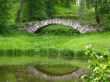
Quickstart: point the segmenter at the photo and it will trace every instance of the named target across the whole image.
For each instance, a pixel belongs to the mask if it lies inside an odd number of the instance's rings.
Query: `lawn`
[[[15,49],[26,50],[33,49],[38,50],[43,48],[46,49],[52,48],[57,49],[65,49],[80,50],[84,50],[86,45],[91,44],[92,44],[95,49],[95,50],[99,51],[106,50],[110,48],[110,31],[103,32],[89,33],[84,34],[80,34],[76,31],[71,28],[70,28],[66,26],[55,25],[51,25],[46,28],[42,29],[39,33],[32,34],[24,33],[18,33],[20,32],[13,33],[14,35],[11,34],[7,36],[4,36],[0,35],[0,50],[5,50],[10,49],[14,50]]]

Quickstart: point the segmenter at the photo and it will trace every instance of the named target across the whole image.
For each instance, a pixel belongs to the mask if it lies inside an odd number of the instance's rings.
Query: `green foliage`
[[[106,82],[110,81],[110,65],[109,61],[110,55],[109,57],[110,53],[109,52],[101,54],[99,54],[95,53],[93,47],[92,49],[91,45],[88,45],[87,48],[87,52],[86,53],[89,58],[88,62],[89,62],[90,65],[88,66],[91,68],[92,74],[88,76],[86,75],[82,77],[84,81],[89,82]]]
[[[100,6],[99,11],[101,14],[110,14],[110,1],[108,0],[101,0],[100,2]]]
[[[8,26],[15,23],[16,12],[17,6],[16,8],[18,0],[0,0],[0,29],[1,33],[3,33],[7,30],[5,29],[9,27]]]
[[[99,24],[100,24],[100,23],[104,25],[104,23],[107,23],[110,19],[110,1],[108,0],[80,0],[79,9],[79,13],[78,11],[79,16],[81,19],[82,22],[83,20],[86,21],[88,21],[84,19],[87,18],[88,15],[89,15],[89,17],[90,18],[90,16],[92,20],[93,19],[95,19],[96,23]],[[87,12],[92,8],[93,8],[96,10],[92,13],[91,14],[93,15],[91,16],[89,14],[85,14]],[[90,19],[89,18],[89,20],[90,22]]]
[[[86,1],[85,0],[81,0],[80,2],[79,11],[78,13],[80,18],[81,18],[81,21],[84,17],[84,14],[86,6]]]
[[[15,23],[16,12],[18,8],[17,8],[19,4],[18,1],[19,0],[10,0],[12,1],[8,0],[0,0],[0,24],[5,25],[6,25],[10,24]]]
[[[59,5],[69,8],[71,5],[72,2],[73,4],[74,0],[59,0],[58,3],[59,1]]]
[[[34,20],[39,19],[39,20],[44,19],[47,17],[46,11],[46,7],[45,0],[30,0],[30,20]]]
[[[47,0],[45,4],[47,5],[46,12],[49,18],[52,18],[54,13],[55,0]]]
[[[108,18],[107,23],[110,18],[110,14],[109,16],[110,10],[110,1],[108,0],[98,0],[98,3],[95,3],[96,0],[81,0],[79,5],[79,9],[78,10],[78,5],[75,5],[76,1],[77,0],[24,0],[24,3],[22,9],[21,7],[20,21],[26,22],[30,21],[41,20],[51,18],[65,18],[69,19],[69,18],[73,19],[78,20],[78,15],[80,19],[81,18],[80,22],[81,21],[88,22],[88,20],[92,19],[91,21],[90,23],[95,21],[93,21],[94,19],[92,15],[95,15],[92,13],[96,13],[98,15],[104,15],[104,17],[100,16],[104,21],[100,20],[105,23],[106,23],[106,18],[107,20]],[[0,17],[1,15],[0,19],[2,26],[5,22],[5,26],[7,24],[14,24],[15,22],[15,20],[16,16],[15,16],[19,8],[19,0],[1,0],[0,3],[1,3],[0,7],[1,5],[0,13]],[[89,13],[87,12],[91,10],[91,9],[95,9],[97,11],[93,11],[88,14],[85,13]],[[5,6],[6,4],[5,3],[9,4],[6,6]],[[5,4],[4,6],[2,5]],[[80,12],[77,12],[78,11]],[[1,20],[2,19],[4,20]]]
[[[85,0],[86,2],[86,6],[89,10],[89,8],[94,7],[94,1],[96,0]]]
[[[10,8],[10,1],[8,0],[0,0],[0,25],[6,25],[8,23],[9,17],[9,12],[8,12]]]
[[[73,0],[62,0],[64,1],[60,0],[25,0],[24,3],[24,7],[22,11],[22,15],[23,14],[21,18],[23,22],[33,21],[37,20],[41,20],[49,18],[56,18],[55,13],[56,12],[59,12],[58,8],[55,12],[55,8],[57,6],[59,6],[65,8],[70,8],[73,2]],[[63,12],[61,12],[62,14],[63,16]],[[68,13],[70,12],[65,12]]]
[[[46,7],[45,0],[25,0],[24,8],[23,13],[23,17],[22,17],[24,22],[27,21],[32,21],[39,20],[47,18],[46,9]]]

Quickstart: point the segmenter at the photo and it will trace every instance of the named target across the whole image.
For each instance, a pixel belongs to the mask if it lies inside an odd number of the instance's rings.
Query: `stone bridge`
[[[98,31],[97,30],[97,29],[88,24],[82,25],[81,24],[77,22],[73,22],[72,20],[62,19],[48,19],[50,20],[45,20],[39,21],[31,22],[25,25],[25,30],[31,33],[33,33],[44,27],[48,26],[49,25],[59,24],[60,25],[65,25],[73,28],[74,29],[75,29],[81,33],[92,32]]]

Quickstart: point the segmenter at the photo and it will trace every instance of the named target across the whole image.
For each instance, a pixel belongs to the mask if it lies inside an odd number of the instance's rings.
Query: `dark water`
[[[68,81],[54,81],[42,79],[38,77],[33,77],[33,75],[32,75],[28,73],[27,74],[26,68],[27,70],[27,66],[1,66],[0,69],[0,82],[83,82],[79,79],[74,80],[76,79]]]

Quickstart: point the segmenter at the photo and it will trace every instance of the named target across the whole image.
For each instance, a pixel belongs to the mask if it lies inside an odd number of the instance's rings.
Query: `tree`
[[[6,26],[7,26],[10,19],[10,13],[9,12],[11,5],[10,6],[11,2],[10,0],[0,0],[0,31],[4,32],[3,31],[3,28],[4,30]]]
[[[23,13],[23,19],[24,23],[26,21],[32,21],[46,19],[48,17],[46,11],[46,7],[45,0],[25,0],[24,4],[25,2],[24,6]]]
[[[9,8],[8,0],[0,0],[0,25],[2,25],[6,24],[9,17],[7,16],[9,15],[8,10],[9,9],[8,6]]]
[[[60,5],[61,5],[68,8],[69,6],[70,8],[70,6],[73,1],[74,0],[58,0],[60,1]]]
[[[99,24],[100,26],[100,20],[99,11],[99,7],[100,3],[99,0],[95,0],[95,18],[98,26]]]
[[[84,17],[84,14],[86,6],[86,0],[80,0],[78,13],[79,15],[79,17],[82,21]]]
[[[24,0],[19,0],[20,4],[20,6],[17,12],[16,18],[17,19],[15,20],[17,24],[20,20],[21,12],[24,4]]]

